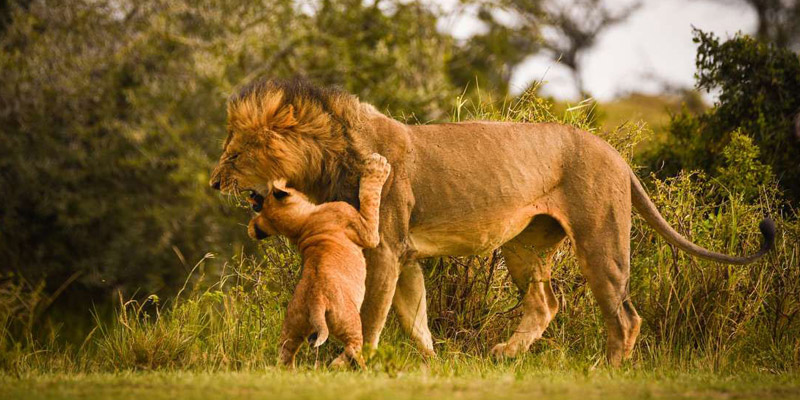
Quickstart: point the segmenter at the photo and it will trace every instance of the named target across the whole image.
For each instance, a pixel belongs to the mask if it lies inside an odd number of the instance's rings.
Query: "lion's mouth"
[[[262,196],[256,189],[240,188],[235,184],[225,185],[220,190],[222,194],[227,195],[230,200],[239,207],[250,208],[254,211],[258,212],[262,209],[264,196]]]
[[[269,187],[266,185],[256,185],[260,187],[241,187],[236,179],[230,179],[222,181],[220,192],[229,195],[235,202],[244,207],[251,208],[256,212],[260,212],[263,207],[264,198],[269,193]]]
[[[263,207],[264,197],[260,194],[255,191],[250,191],[247,202],[251,205],[252,210],[256,212],[260,212]]]
[[[245,196],[249,198],[256,196],[260,197],[263,202],[263,198],[267,196],[271,189],[269,185],[256,184],[255,187],[250,186],[242,188],[238,188],[237,192],[240,194]]]
[[[256,212],[262,211],[264,198],[258,191],[251,189],[236,189],[228,192],[229,197],[240,207],[249,208]]]

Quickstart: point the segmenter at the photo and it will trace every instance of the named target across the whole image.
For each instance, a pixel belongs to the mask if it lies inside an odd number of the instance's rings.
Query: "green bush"
[[[753,140],[737,131],[732,133],[729,144],[721,151],[723,160],[717,168],[716,174],[719,182],[728,190],[731,195],[741,196],[748,203],[759,195],[758,191],[764,188],[763,184],[775,181],[774,175],[770,166],[762,164],[759,160],[759,148],[753,144]]]

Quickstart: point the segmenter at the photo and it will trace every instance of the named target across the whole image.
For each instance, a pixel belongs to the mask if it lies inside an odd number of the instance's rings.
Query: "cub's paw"
[[[343,352],[340,356],[335,359],[329,364],[329,368],[335,370],[344,370],[348,368],[349,367],[348,362],[348,358]]]
[[[346,354],[349,352],[346,350],[341,354],[329,364],[329,368],[335,370],[344,370],[349,369],[353,367],[357,367],[363,369],[366,367],[363,357],[360,353]]]
[[[379,154],[374,153],[367,157],[364,167],[363,177],[378,180],[382,182],[387,178],[391,170],[391,166],[385,158]]]

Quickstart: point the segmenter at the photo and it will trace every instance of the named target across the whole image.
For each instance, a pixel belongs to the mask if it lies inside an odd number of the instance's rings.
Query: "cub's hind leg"
[[[346,303],[336,305],[335,310],[329,316],[334,335],[344,344],[344,351],[332,362],[330,366],[337,369],[344,368],[354,363],[361,368],[365,368],[365,363],[362,355],[363,339],[362,326],[359,313],[359,305],[348,301]]]

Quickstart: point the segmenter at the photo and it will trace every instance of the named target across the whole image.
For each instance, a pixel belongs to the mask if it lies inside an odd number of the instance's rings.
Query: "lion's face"
[[[237,194],[249,191],[265,196],[269,193],[272,181],[278,177],[289,177],[293,179],[302,174],[305,155],[290,138],[267,129],[259,130],[231,130],[218,163],[211,175],[210,185],[224,193],[230,193]]]
[[[210,186],[225,193],[239,194],[250,191],[265,197],[270,191],[273,180],[282,178],[317,202],[336,197],[333,193],[340,190],[346,180],[347,185],[356,182],[346,168],[348,142],[345,138],[346,125],[343,121],[355,121],[359,103],[357,99],[344,93],[316,89],[301,82],[256,81],[246,86],[229,99],[227,106],[227,137],[220,160],[211,175]]]
[[[269,143],[269,133],[249,132],[245,131],[237,132],[230,131],[223,152],[217,165],[211,175],[210,185],[224,193],[238,193],[246,191],[252,191],[264,195],[269,191],[268,183],[273,177],[271,173],[276,169],[275,160],[268,155]]]

